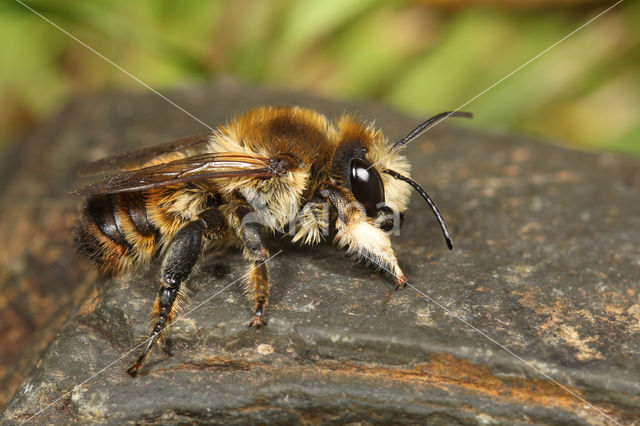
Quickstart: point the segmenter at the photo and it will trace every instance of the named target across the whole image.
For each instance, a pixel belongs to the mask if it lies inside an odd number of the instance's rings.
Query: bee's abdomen
[[[88,218],[92,220],[102,234],[108,238],[114,243],[125,248],[130,248],[130,245],[127,241],[122,229],[121,221],[114,209],[114,195],[109,194],[88,199],[86,211]]]
[[[104,194],[89,198],[83,208],[82,213],[82,219],[76,231],[75,241],[78,252],[96,262],[104,272],[114,274],[122,271],[133,265],[149,261],[153,255],[158,237],[158,231],[149,220],[144,201],[144,193]]]

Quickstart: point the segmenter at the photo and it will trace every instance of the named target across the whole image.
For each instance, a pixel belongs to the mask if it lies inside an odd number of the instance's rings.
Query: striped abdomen
[[[147,193],[143,192],[124,193],[100,195],[87,199],[81,213],[82,218],[76,230],[75,240],[77,252],[96,262],[105,273],[115,274],[124,270],[133,265],[146,263],[152,258],[160,240],[160,230],[155,226],[150,218],[146,204]]]

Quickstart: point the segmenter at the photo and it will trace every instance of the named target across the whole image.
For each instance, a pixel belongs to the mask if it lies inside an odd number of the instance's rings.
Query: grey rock
[[[237,250],[217,251],[202,259],[187,285],[191,293],[171,331],[172,357],[157,349],[139,377],[132,379],[126,373],[150,330],[148,316],[157,290],[157,265],[146,271],[88,285],[48,348],[38,355],[31,370],[0,417],[3,423],[123,422],[308,423],[554,423],[583,424],[630,423],[640,416],[640,160],[613,155],[576,152],[520,136],[464,130],[451,121],[437,126],[405,150],[413,166],[412,176],[424,185],[438,203],[453,233],[455,249],[449,253],[428,207],[415,193],[400,235],[391,239],[411,287],[395,293],[393,281],[349,260],[329,244],[301,248],[278,238],[271,241],[271,252],[283,251],[270,261],[272,289],[266,329],[247,329],[252,312],[239,282],[246,266]],[[82,140],[85,157],[69,165],[50,186],[72,190],[74,170],[81,162],[127,148],[157,143],[204,130],[199,124],[153,94],[104,93],[77,100],[37,134],[44,140]],[[268,104],[295,104],[316,109],[334,117],[347,110],[375,122],[391,141],[401,137],[419,121],[374,104],[353,105],[223,82],[171,92],[168,97],[212,126],[249,107]]]

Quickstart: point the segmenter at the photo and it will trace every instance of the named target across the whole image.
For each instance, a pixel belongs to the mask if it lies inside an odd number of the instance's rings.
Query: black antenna
[[[454,111],[440,113],[428,119],[422,123],[402,139],[394,144],[390,152],[394,152],[400,149],[405,145],[418,137],[431,127],[435,126],[441,121],[451,116],[456,117],[473,118],[473,114],[468,112]]]
[[[426,201],[432,210],[437,219],[440,226],[446,242],[447,246],[450,250],[453,248],[453,243],[446,224],[435,203],[421,186],[415,181],[410,178],[403,175],[399,173],[389,169],[385,169],[384,172],[388,174],[397,179],[402,180],[408,183],[415,189],[419,192],[419,193]]]

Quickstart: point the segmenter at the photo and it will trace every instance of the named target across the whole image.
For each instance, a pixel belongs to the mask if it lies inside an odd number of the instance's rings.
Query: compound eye
[[[366,210],[367,216],[371,217],[375,217],[377,212],[377,204],[384,202],[384,191],[382,182],[380,176],[370,163],[365,160],[356,158],[351,162],[351,186],[353,193],[358,201],[363,204]]]

